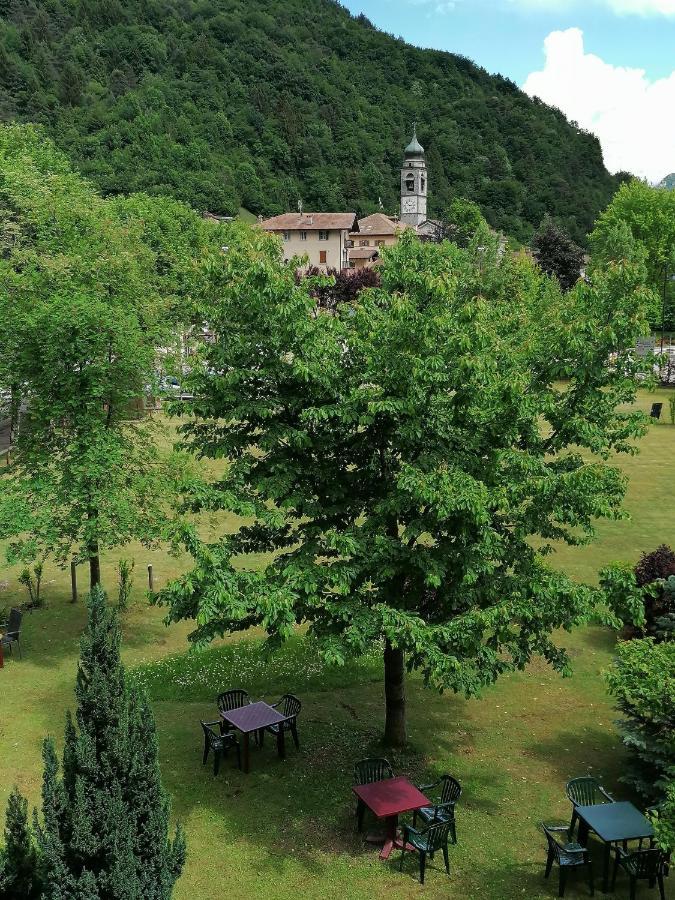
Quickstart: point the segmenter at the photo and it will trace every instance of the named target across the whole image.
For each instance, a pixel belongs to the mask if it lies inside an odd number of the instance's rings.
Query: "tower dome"
[[[412,140],[405,149],[404,153],[406,158],[423,158],[425,153],[424,149],[417,139],[416,126],[414,128]]]

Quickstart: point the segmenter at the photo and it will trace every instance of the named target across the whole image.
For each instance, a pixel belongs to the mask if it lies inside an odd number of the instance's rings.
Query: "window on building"
[[[369,240],[365,239],[367,240],[360,240],[359,242],[359,246],[365,247],[370,246],[370,244]]]
[[[300,231],[300,240],[302,241],[306,241],[307,239],[307,232],[303,230],[304,231]]]
[[[409,174],[406,179],[406,188],[408,192],[413,192],[414,190],[414,176],[411,174]]]
[[[319,240],[322,241],[327,241],[328,239],[328,231],[326,230],[319,230]]]
[[[354,241],[352,240],[347,240],[346,243],[346,247],[349,248],[353,248],[354,246]]]
[[[383,240],[377,240],[375,243],[377,247],[381,247],[385,246],[385,241]]]
[[[282,234],[282,238],[284,242],[288,242],[290,239],[290,232],[288,231],[283,231]]]
[[[323,250],[319,251],[319,262],[322,264],[326,264],[327,260],[327,251]]]
[[[425,178],[422,174],[421,179],[421,192],[424,193],[425,189]]]

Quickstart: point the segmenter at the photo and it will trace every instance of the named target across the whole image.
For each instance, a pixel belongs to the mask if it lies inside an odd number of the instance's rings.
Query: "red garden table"
[[[427,806],[433,806],[432,802],[405,777],[396,777],[367,784],[353,786],[352,790],[356,795],[377,817],[385,820],[386,830],[383,849],[380,854],[380,859],[387,859],[394,849],[403,849],[403,844],[398,835],[398,815]],[[412,851],[416,848],[409,847]]]
[[[261,730],[271,725],[283,722],[286,718],[272,707],[263,701],[259,701],[228,711],[220,713],[222,720],[237,729],[242,733],[243,743],[243,772],[249,773],[249,756],[250,734]],[[285,755],[284,728],[279,728],[277,736],[277,746],[279,758],[283,759]]]

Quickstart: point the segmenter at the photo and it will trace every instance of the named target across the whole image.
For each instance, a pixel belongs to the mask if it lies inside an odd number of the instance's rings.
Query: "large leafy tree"
[[[653,326],[661,326],[662,320],[665,328],[675,329],[675,282],[669,277],[675,275],[675,192],[662,188],[651,187],[648,183],[635,179],[622,185],[607,208],[600,216],[590,237],[593,255],[600,261],[612,258],[615,254],[616,237],[619,229],[627,229],[629,234],[645,248],[648,281],[655,294],[655,301],[649,313]]]
[[[40,862],[44,876],[44,900],[97,900],[169,900],[185,861],[185,840],[179,827],[172,841],[168,836],[170,805],[161,783],[154,718],[146,696],[128,681],[120,661],[120,632],[115,612],[107,608],[103,591],[97,586],[89,598],[89,622],[82,640],[76,687],[77,710],[75,722],[67,717],[61,776],[52,739],[45,740],[41,822],[37,827]]]
[[[580,543],[592,538],[595,519],[620,517],[625,485],[623,475],[605,461],[613,452],[629,452],[645,427],[641,414],[626,410],[635,393],[634,364],[627,350],[644,327],[644,266],[632,252],[565,295],[527,259],[506,255],[500,264],[495,246],[421,243],[409,233],[385,255],[380,287],[362,291],[355,303],[339,305],[334,315],[317,314],[308,282],[296,283],[292,269],[282,264],[277,243],[260,234],[233,231],[222,271],[222,294],[208,313],[217,337],[194,380],[194,418],[183,429],[194,453],[230,460],[225,476],[193,496],[194,505],[226,509],[250,519],[216,545],[203,545],[194,530],[184,529],[185,540],[195,557],[195,568],[162,593],[172,619],[196,618],[192,640],[203,643],[224,632],[261,625],[274,643],[289,636],[297,624],[308,621],[328,660],[338,664],[381,643],[384,655],[387,741],[398,744],[406,740],[404,670],[419,670],[429,685],[474,695],[504,673],[523,668],[536,653],[561,672],[568,671],[568,656],[551,635],[585,621],[605,595],[549,566],[547,552],[552,542]],[[234,559],[252,553],[270,554],[261,572]]]
[[[165,522],[165,506],[173,484],[173,467],[158,454],[151,420],[143,417],[143,399],[153,381],[157,347],[165,343],[167,322],[176,320],[177,300],[188,295],[189,261],[181,261],[181,272],[172,276],[171,255],[148,240],[150,214],[154,208],[156,221],[164,201],[136,198],[124,203],[104,201],[39,131],[29,127],[0,128],[0,212],[3,252],[0,262],[0,286],[6,299],[0,343],[0,383],[11,387],[14,407],[25,406],[12,463],[0,482],[0,535],[11,538],[11,553],[25,558],[52,553],[61,564],[73,553],[89,563],[91,585],[100,581],[100,550],[136,539],[150,543],[161,535]],[[183,208],[183,216],[203,225],[196,215]]]

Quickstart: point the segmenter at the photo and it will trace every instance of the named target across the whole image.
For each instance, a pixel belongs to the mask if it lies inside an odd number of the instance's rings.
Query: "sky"
[[[418,46],[432,47],[464,55],[491,72],[497,72],[513,80],[527,92],[562,110],[570,119],[599,136],[607,169],[613,172],[628,171],[654,182],[675,171],[675,0],[341,0],[353,14],[363,13],[379,28]]]

